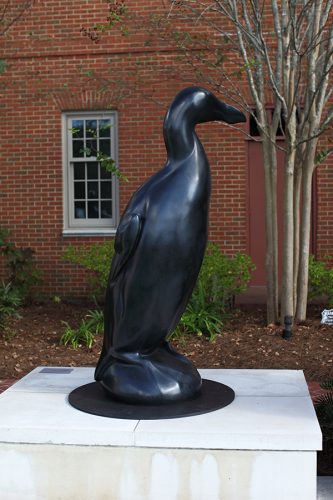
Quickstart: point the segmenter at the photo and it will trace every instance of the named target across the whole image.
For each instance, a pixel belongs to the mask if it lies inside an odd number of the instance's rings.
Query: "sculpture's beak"
[[[240,111],[232,106],[229,105],[220,101],[218,101],[218,105],[216,111],[215,111],[217,118],[214,118],[220,121],[223,121],[229,124],[233,124],[242,122],[246,122],[246,116]]]

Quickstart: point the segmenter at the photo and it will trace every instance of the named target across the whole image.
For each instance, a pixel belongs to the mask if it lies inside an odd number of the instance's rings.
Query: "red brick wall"
[[[317,210],[316,219],[317,217],[316,230],[316,249],[318,258],[321,258],[329,256],[333,259],[333,157],[329,156],[322,165],[320,165],[317,171],[316,200]],[[328,144],[323,141],[322,148],[331,147],[331,140]]]
[[[146,35],[143,29],[128,37],[121,36],[117,30],[101,36],[99,43],[94,43],[80,31],[82,27],[89,27],[107,18],[107,4],[101,0],[87,1],[48,0],[35,2],[29,14],[12,28],[1,42],[8,66],[2,77],[0,117],[3,125],[0,142],[0,193],[1,227],[9,228],[17,245],[33,248],[44,279],[43,291],[49,295],[79,296],[86,292],[85,276],[81,269],[63,261],[63,253],[68,245],[101,241],[102,237],[64,237],[62,233],[63,225],[63,181],[61,115],[63,111],[95,110],[112,108],[118,111],[119,133],[119,165],[130,181],[120,185],[120,210],[124,208],[131,193],[148,177],[164,164],[165,152],[162,136],[163,117],[167,106],[178,90],[193,82],[176,79],[182,72],[177,54],[164,43],[156,55],[153,46],[144,46]],[[246,144],[243,136],[222,124],[211,123],[197,127],[212,166],[212,186],[210,239],[219,243],[225,252],[230,254],[247,251],[247,171]],[[329,196],[333,181],[332,170],[328,165],[319,177],[318,252],[323,253],[332,243],[332,207]],[[128,2],[138,10],[155,11],[157,1]]]
[[[8,65],[4,78],[7,87],[4,91],[1,111],[4,123],[0,152],[2,160],[1,173],[1,225],[11,229],[13,239],[18,246],[29,246],[35,250],[38,266],[43,272],[44,290],[47,294],[80,295],[86,290],[83,270],[63,261],[62,256],[67,245],[100,241],[98,237],[66,237],[62,236],[63,222],[63,198],[61,120],[61,111],[72,110],[107,109],[110,105],[118,111],[119,127],[119,165],[129,179],[129,183],[120,183],[120,208],[123,209],[130,195],[145,179],[162,166],[165,160],[165,151],[162,136],[163,119],[167,104],[185,84],[168,78],[164,67],[174,66],[177,74],[179,62],[171,50],[160,53],[152,68],[152,57],[157,58],[151,48],[143,48],[144,33],[126,38],[116,33],[104,35],[97,45],[79,32],[82,26],[89,26],[106,18],[107,6],[102,2],[83,2],[49,1],[36,3],[27,17],[8,33],[4,42]],[[211,238],[221,243],[227,252],[246,249],[245,206],[245,162],[243,142],[238,144],[231,131],[221,125],[212,124],[200,127],[200,133],[211,161],[213,172],[213,189],[211,207]],[[100,91],[100,77],[109,78],[110,82],[104,91]],[[143,97],[143,93],[156,96],[161,105]]]

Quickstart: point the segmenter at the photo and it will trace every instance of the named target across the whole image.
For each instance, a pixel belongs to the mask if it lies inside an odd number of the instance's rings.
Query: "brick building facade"
[[[17,245],[34,249],[37,264],[43,275],[43,290],[47,295],[76,296],[84,295],[86,288],[85,275],[80,268],[62,260],[67,245],[80,245],[112,238],[115,232],[117,221],[131,194],[142,182],[164,164],[166,157],[162,133],[163,118],[168,104],[179,90],[192,82],[190,78],[177,78],[182,71],[177,53],[165,43],[158,47],[145,43],[145,30],[125,38],[117,30],[102,35],[97,44],[87,35],[89,26],[102,22],[107,17],[107,4],[101,0],[89,1],[36,1],[31,10],[2,37],[1,44],[5,68],[1,76],[0,202],[1,219],[0,226],[10,229],[12,239]],[[218,242],[225,253],[251,252],[251,242],[258,237],[251,233],[249,180],[256,183],[249,173],[250,141],[242,134],[218,122],[198,126],[199,134],[210,160],[212,171],[212,192],[210,218],[210,240]],[[330,198],[333,187],[333,168],[329,161],[321,167],[316,177],[315,249],[318,256],[331,253],[333,242],[333,204]],[[128,178],[128,182],[110,180],[81,149],[92,145],[92,140],[98,140],[97,146],[111,152],[120,169]],[[157,1],[133,2],[133,6],[138,10],[148,11],[156,8]]]

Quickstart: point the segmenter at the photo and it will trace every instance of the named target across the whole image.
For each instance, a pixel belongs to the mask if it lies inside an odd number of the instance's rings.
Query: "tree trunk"
[[[271,163],[271,175],[272,205],[273,209],[272,220],[272,234],[273,242],[272,240],[273,254],[273,284],[274,318],[274,323],[277,323],[279,320],[279,286],[278,263],[278,217],[277,194],[277,153],[275,147],[270,143]]]
[[[264,136],[263,141],[264,175],[265,177],[265,208],[266,244],[266,269],[267,291],[267,323],[276,323],[278,320],[278,285],[277,281],[278,273],[277,264],[278,260],[277,251],[277,223],[276,174],[276,158],[274,163],[274,147],[268,138]]]
[[[293,296],[294,310],[296,309],[297,301],[297,286],[298,282],[299,262],[300,231],[300,213],[301,191],[302,173],[302,169],[299,161],[298,160],[295,168],[294,191],[294,262],[293,285]]]
[[[306,159],[306,163],[303,168],[302,183],[301,215],[300,234],[299,270],[298,275],[297,299],[296,318],[299,321],[303,321],[306,319],[307,307],[308,285],[309,248],[310,248],[311,214],[312,183],[314,168],[315,145],[311,144],[307,149]]]
[[[284,217],[284,230],[283,253],[283,270],[282,283],[281,306],[281,321],[283,324],[285,316],[294,317],[293,289],[293,285],[294,267],[293,263],[294,255],[294,212],[293,208],[294,202],[294,171],[295,151],[294,149],[286,153],[285,164],[284,187],[284,205],[283,209]]]

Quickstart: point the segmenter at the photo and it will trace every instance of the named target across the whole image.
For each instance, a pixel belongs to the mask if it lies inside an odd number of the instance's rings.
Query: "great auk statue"
[[[209,91],[200,87],[188,87],[178,94],[167,111],[164,122],[164,137],[167,153],[167,161],[164,167],[149,179],[135,192],[122,215],[115,239],[115,253],[112,261],[105,302],[105,326],[103,347],[94,377],[112,397],[131,403],[164,403],[189,399],[197,394],[201,387],[201,377],[191,362],[171,347],[167,339],[176,326],[185,310],[196,282],[202,262],[207,241],[210,188],[210,168],[204,149],[195,131],[195,124],[212,121],[223,121],[231,124],[245,121],[245,116],[235,108],[220,101]]]

